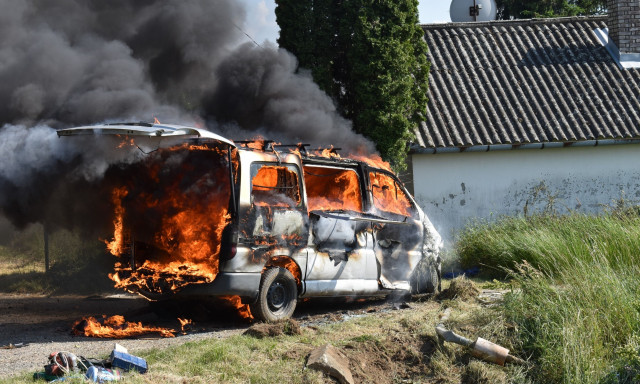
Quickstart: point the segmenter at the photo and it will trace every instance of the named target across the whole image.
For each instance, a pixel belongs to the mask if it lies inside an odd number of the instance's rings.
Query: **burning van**
[[[59,129],[58,136],[96,135],[109,136],[123,147],[137,147],[142,154],[138,159],[109,167],[105,177],[113,210],[113,236],[105,242],[109,251],[118,258],[112,278],[117,287],[157,300],[176,295],[208,295],[228,298],[248,305],[253,316],[268,322],[291,317],[300,298],[348,296],[352,297],[386,295],[397,291],[434,292],[439,288],[441,238],[417,204],[392,172],[367,160],[343,159],[332,150],[309,150],[305,144],[283,145],[268,141],[232,141],[202,129],[157,124],[135,123]]]

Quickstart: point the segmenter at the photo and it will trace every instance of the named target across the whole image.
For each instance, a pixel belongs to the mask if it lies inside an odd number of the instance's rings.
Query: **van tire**
[[[281,320],[290,318],[295,310],[297,302],[297,284],[295,279],[291,273],[287,269],[279,267],[275,267],[267,270],[263,273],[257,301],[250,305],[251,313],[256,319],[268,322],[275,322]]]
[[[429,293],[438,293],[440,290],[441,285],[440,284],[440,278],[437,267],[433,265],[429,265],[429,274],[431,277],[427,283],[426,292]]]
[[[440,292],[440,279],[438,267],[430,263],[417,270],[414,273],[411,280],[411,289],[412,293],[417,294],[428,293],[432,294]]]

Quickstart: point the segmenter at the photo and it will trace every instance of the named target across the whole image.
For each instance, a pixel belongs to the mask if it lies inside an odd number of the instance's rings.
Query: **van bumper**
[[[171,297],[208,296],[240,296],[243,303],[254,303],[257,299],[262,275],[260,272],[250,273],[220,272],[212,283],[204,284],[196,284],[185,287]],[[161,297],[153,297],[153,294],[149,295],[144,292],[137,292],[151,300],[161,300]]]

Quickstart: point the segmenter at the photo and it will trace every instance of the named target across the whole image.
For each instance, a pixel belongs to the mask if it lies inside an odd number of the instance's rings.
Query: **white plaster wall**
[[[559,213],[575,210],[582,212],[600,212],[604,205],[611,205],[622,196],[631,203],[640,203],[640,144],[577,147],[440,154],[413,154],[414,196],[444,239],[446,244],[450,244],[456,232],[473,219],[493,219],[502,215],[523,214],[526,205],[528,212],[541,212],[552,199],[554,209]]]

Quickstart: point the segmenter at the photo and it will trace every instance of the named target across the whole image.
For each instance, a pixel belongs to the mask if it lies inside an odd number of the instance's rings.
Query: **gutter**
[[[488,152],[512,150],[537,149],[545,149],[571,147],[590,147],[614,145],[640,144],[640,139],[604,139],[600,140],[590,140],[571,142],[557,142],[539,143],[480,145],[465,147],[442,147],[430,148],[420,147],[415,144],[410,148],[409,154],[440,154],[451,153],[474,152]]]

